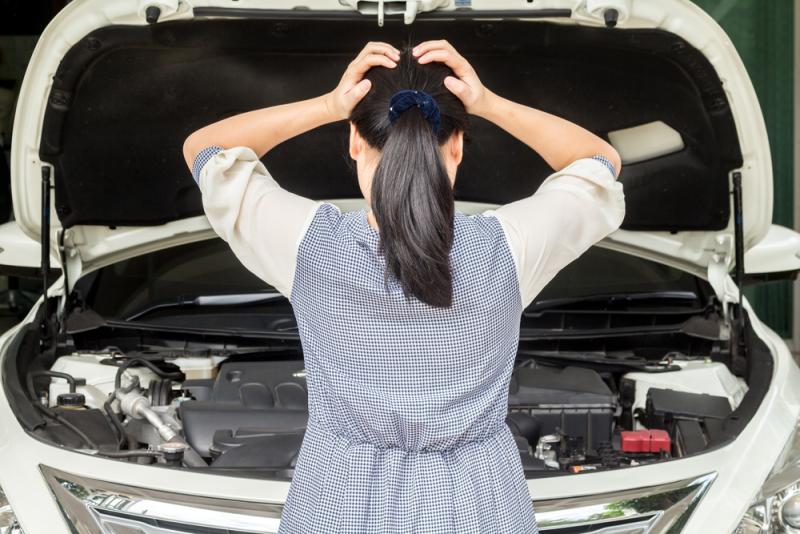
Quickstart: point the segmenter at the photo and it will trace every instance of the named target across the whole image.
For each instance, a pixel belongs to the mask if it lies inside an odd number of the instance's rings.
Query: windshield
[[[203,317],[216,320],[225,315],[251,314],[260,310],[279,315],[291,314],[291,308],[284,298],[275,298],[275,290],[246,269],[233,254],[226,243],[217,237],[128,259],[103,268],[81,280],[78,286],[88,306],[105,318],[124,320],[135,316],[138,321],[192,316],[191,321],[202,321]],[[604,248],[592,247],[584,255],[561,271],[541,292],[529,309],[554,301],[573,301],[588,297],[609,295],[616,296],[638,293],[684,292],[695,297],[696,302],[704,302],[706,294],[700,280],[690,274],[668,266]],[[214,295],[224,295],[219,299],[199,299]],[[246,296],[237,300],[232,295]]]

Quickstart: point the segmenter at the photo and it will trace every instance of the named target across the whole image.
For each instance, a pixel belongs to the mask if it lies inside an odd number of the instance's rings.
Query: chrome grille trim
[[[58,503],[67,523],[72,527],[72,531],[82,534],[173,534],[178,533],[195,534],[200,532],[212,534],[252,534],[276,533],[283,505],[224,499],[168,492],[108,482],[69,473],[40,464],[40,469]]]
[[[175,493],[102,481],[78,475],[41,465],[40,469],[73,532],[84,534],[173,534],[177,533],[244,534],[277,532],[282,505],[222,499]],[[537,521],[541,532],[551,534],[660,534],[679,533],[716,477],[716,472],[667,484],[586,496],[534,501]]]
[[[692,513],[715,479],[716,472],[671,483],[608,493],[560,499],[534,501],[537,521],[541,532],[552,534],[562,532],[573,534],[636,534],[640,533],[655,534],[680,532]]]

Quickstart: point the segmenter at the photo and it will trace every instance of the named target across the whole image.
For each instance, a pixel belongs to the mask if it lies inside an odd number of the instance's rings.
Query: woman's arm
[[[483,86],[473,68],[446,41],[430,41],[418,45],[413,52],[420,62],[440,61],[450,66],[455,75],[445,78],[445,86],[462,100],[468,112],[490,120],[534,149],[557,171],[546,178],[534,194],[484,213],[496,217],[500,222],[516,266],[522,306],[526,307],[546,284],[565,266],[582,254],[592,245],[619,227],[625,214],[624,196],[621,183],[615,180],[620,168],[620,159],[615,149],[602,139],[581,127],[559,117],[513,102],[494,94]]]
[[[211,226],[218,235],[229,244],[235,255],[249,270],[288,297],[291,292],[299,246],[321,203],[292,193],[282,187],[273,179],[260,159],[269,150],[283,141],[328,122],[346,118],[352,108],[370,90],[369,82],[362,79],[365,72],[374,65],[393,67],[393,47],[380,43],[370,43],[349,66],[335,89],[325,95],[307,100],[243,113],[217,122],[192,133],[184,143],[183,154],[199,186],[204,211]]]
[[[491,121],[536,151],[553,169],[558,170],[577,160],[598,155],[607,158],[618,172],[620,168],[620,158],[616,150],[604,140],[578,125],[554,115],[500,97],[484,87],[471,65],[446,41],[428,41],[415,46],[413,53],[421,64],[437,61],[445,63],[453,70],[456,77],[445,78],[445,86],[463,101],[468,112]]]
[[[371,82],[362,79],[365,72],[374,66],[396,67],[395,60],[399,60],[399,51],[390,45],[376,42],[368,44],[348,67],[338,86],[332,91],[315,98],[242,113],[219,121],[204,127],[191,134],[184,143],[183,152],[187,165],[191,168],[197,154],[206,147],[215,146],[226,148],[241,146],[249,147],[260,157],[279,144],[298,135],[328,123],[346,119],[354,106],[369,90]]]

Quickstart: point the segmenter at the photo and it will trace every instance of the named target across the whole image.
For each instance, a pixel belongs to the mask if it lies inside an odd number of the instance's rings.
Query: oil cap
[[[57,406],[70,409],[83,408],[86,402],[84,394],[76,392],[70,392],[68,393],[62,393],[57,396]]]

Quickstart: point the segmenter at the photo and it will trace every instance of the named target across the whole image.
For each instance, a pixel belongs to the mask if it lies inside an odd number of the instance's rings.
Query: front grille
[[[46,466],[39,466],[73,532],[84,534],[231,534],[277,533],[282,505],[230,500],[166,492],[102,481],[72,474]],[[653,534],[679,532],[716,477],[714,473],[671,483],[610,493],[533,502],[540,531],[549,534]]]

